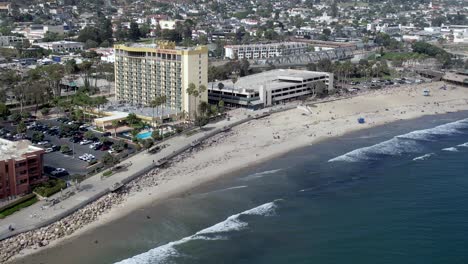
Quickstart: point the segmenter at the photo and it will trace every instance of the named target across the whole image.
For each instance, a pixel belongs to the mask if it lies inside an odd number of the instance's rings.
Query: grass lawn
[[[36,196],[33,196],[33,197],[11,207],[9,207],[5,209],[0,212],[0,219],[2,219],[6,217],[23,208],[25,208],[37,202],[38,200]]]
[[[58,192],[62,189],[65,189],[67,186],[65,181],[61,179],[51,179],[39,185],[34,188],[33,191],[41,196],[45,197],[49,197],[54,194]]]
[[[393,60],[404,60],[419,59],[423,59],[429,57],[426,55],[413,52],[386,52],[381,58],[383,59],[392,61]]]

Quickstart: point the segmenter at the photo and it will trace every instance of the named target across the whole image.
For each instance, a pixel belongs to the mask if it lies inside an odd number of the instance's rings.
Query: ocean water
[[[164,202],[141,209],[130,215],[49,250],[31,256],[17,263],[208,263],[322,263],[468,263],[468,113],[462,112],[395,123],[350,134],[295,151],[252,168],[248,168]]]

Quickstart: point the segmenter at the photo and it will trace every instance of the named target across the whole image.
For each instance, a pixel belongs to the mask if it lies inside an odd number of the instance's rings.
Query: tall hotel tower
[[[195,84],[197,88],[202,85],[207,86],[208,78],[207,74],[208,70],[208,50],[206,46],[200,46],[188,48],[180,47],[176,47],[174,43],[168,42],[159,42],[155,44],[143,45],[139,44],[127,45],[115,45],[115,92],[117,100],[136,105],[145,106],[149,106],[151,101],[160,96],[166,96],[167,101],[164,106],[178,113],[184,112],[188,114],[193,114],[196,110],[195,102],[207,101],[207,91],[200,95],[200,99],[196,100],[191,96],[186,91],[190,83]]]

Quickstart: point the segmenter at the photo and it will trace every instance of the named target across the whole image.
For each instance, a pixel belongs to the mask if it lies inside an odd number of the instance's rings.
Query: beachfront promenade
[[[69,215],[88,204],[109,193],[117,186],[121,186],[159,166],[159,161],[169,160],[179,154],[195,146],[202,141],[219,133],[221,133],[232,127],[248,121],[265,115],[270,112],[275,112],[293,108],[296,106],[282,106],[275,109],[270,109],[251,112],[232,117],[228,120],[222,120],[216,123],[208,124],[201,132],[188,136],[176,136],[163,142],[168,146],[156,154],[150,154],[144,151],[133,156],[123,161],[122,164],[131,164],[129,167],[108,177],[101,177],[102,172],[95,175],[87,179],[80,183],[79,191],[68,198],[54,205],[50,206],[44,201],[40,201],[31,206],[13,214],[0,221],[0,240],[4,239],[23,232],[46,226],[64,217]],[[49,199],[61,197],[62,193],[57,193]],[[9,230],[10,225],[14,227],[14,231]]]

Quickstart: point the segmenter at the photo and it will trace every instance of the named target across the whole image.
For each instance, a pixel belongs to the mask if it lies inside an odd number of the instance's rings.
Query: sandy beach
[[[237,170],[284,154],[295,149],[307,146],[327,138],[339,136],[349,132],[397,121],[416,118],[425,115],[432,115],[458,111],[468,110],[468,89],[449,85],[444,89],[440,89],[445,83],[435,82],[417,85],[412,85],[366,92],[351,98],[321,103],[308,103],[307,107],[303,106],[240,125],[227,132],[209,139],[196,149],[185,153],[173,160],[167,168],[155,170],[132,183],[121,195],[119,202],[103,213],[93,222],[69,235],[54,241],[45,247],[31,248],[24,250],[14,258],[17,259],[51,247],[119,218],[139,208],[154,202],[161,202],[168,197],[186,192],[195,187]],[[231,115],[245,115],[250,110],[239,109],[232,111]],[[365,118],[366,123],[360,124],[356,121],[360,117]],[[430,96],[423,96],[423,89],[430,90]]]

